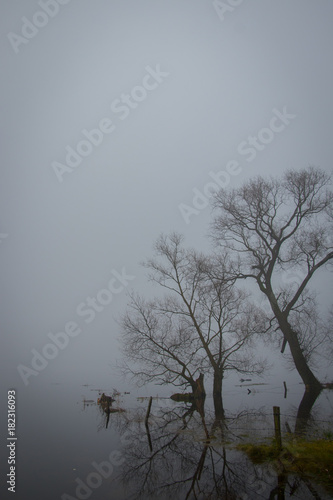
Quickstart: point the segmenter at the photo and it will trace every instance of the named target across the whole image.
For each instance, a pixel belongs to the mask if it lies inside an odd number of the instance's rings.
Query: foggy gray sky
[[[17,371],[17,364],[30,366],[33,348],[39,351],[49,342],[48,333],[62,331],[68,321],[77,322],[82,330],[38,376],[29,378],[30,385],[52,379],[63,381],[70,375],[85,384],[110,371],[109,363],[117,359],[119,329],[114,320],[125,307],[129,289],[148,290],[139,262],[151,255],[153,242],[160,233],[176,230],[184,233],[188,244],[204,250],[209,248],[207,234],[211,211],[208,207],[191,216],[187,225],[179,208],[182,203],[193,208],[193,188],[203,192],[205,185],[212,180],[208,173],[225,170],[228,162],[237,161],[242,173],[231,177],[230,186],[234,187],[256,174],[279,174],[288,168],[300,168],[313,164],[332,171],[332,89],[333,3],[329,0],[245,0],[219,18],[212,0],[94,0],[72,0],[59,6],[59,11],[25,43],[10,33],[21,36],[27,19],[42,24],[46,17],[35,14],[44,11],[36,0],[16,0],[2,3],[0,20],[2,73],[1,90],[1,208],[0,233],[9,235],[0,239],[2,369],[6,372],[7,385],[25,387]],[[65,172],[60,183],[52,165],[55,161],[66,165],[66,146],[76,149],[79,142],[86,139],[82,131],[96,129],[106,117],[114,126],[70,174]],[[107,286],[114,270],[121,274],[122,269],[135,278],[119,292],[112,295],[112,301],[88,323],[77,312],[78,306]],[[283,130],[262,137],[268,141],[251,162],[243,142],[269,126],[273,117],[284,109],[293,117],[288,124],[278,120],[273,122]],[[127,105],[128,111],[119,112],[121,96],[132,92],[138,97]],[[318,283],[327,297],[329,279],[323,272]],[[158,67],[164,76],[145,77]],[[150,88],[142,90],[143,81]]]

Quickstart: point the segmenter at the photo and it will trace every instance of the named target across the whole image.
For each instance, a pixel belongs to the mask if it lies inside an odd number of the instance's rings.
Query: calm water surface
[[[274,434],[272,405],[280,405],[282,430],[286,431],[285,422],[293,430],[295,425],[297,410],[303,394],[303,385],[295,384],[288,388],[287,399],[282,385],[245,385],[252,382],[226,384],[223,401],[226,417],[223,422],[216,421],[211,397],[206,398],[204,415],[191,410],[191,405],[172,401],[166,396],[173,393],[172,388],[161,389],[160,397],[153,399],[148,429],[144,423],[148,404],[147,391],[130,389],[131,394],[123,394],[129,388],[124,388],[111,405],[114,410],[124,410],[107,415],[96,403],[101,391],[111,396],[114,387],[105,384],[100,387],[90,385],[52,384],[18,392],[18,442],[17,449],[18,463],[16,499],[39,499],[60,500],[87,499],[96,500],[153,499],[218,498],[237,499],[274,498],[274,489],[282,479],[274,470],[252,465],[243,454],[234,449],[234,444],[255,438],[259,440],[270,439]],[[333,402],[332,391],[323,391],[314,405],[308,427],[308,433],[315,436],[332,429]],[[326,499],[331,498],[320,486],[289,477],[285,485],[285,498],[299,499],[316,498]],[[150,394],[156,396],[156,391]]]

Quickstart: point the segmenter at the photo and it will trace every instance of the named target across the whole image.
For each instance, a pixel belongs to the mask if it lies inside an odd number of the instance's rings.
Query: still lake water
[[[280,406],[282,429],[285,433],[285,421],[293,430],[298,406],[303,394],[303,385],[292,383],[285,398],[282,384],[246,385],[252,382],[234,383],[229,382],[224,388],[223,402],[227,418],[223,424],[215,422],[212,397],[206,397],[204,418],[197,412],[188,411],[189,405],[172,401],[166,396],[175,392],[172,387],[160,389],[159,397],[153,399],[148,431],[144,422],[148,404],[147,390],[131,389],[130,393],[117,396],[111,407],[125,411],[110,413],[110,419],[96,403],[100,393],[113,394],[113,386],[76,385],[51,383],[47,386],[37,386],[31,391],[17,391],[17,493],[7,497],[19,500],[41,499],[56,500],[89,499],[93,500],[158,499],[183,499],[187,498],[214,499],[268,499],[279,481],[276,471],[260,466],[253,466],[242,453],[234,449],[235,442],[243,442],[255,438],[262,440],[274,436],[272,405]],[[333,430],[333,391],[324,390],[314,405],[309,431],[310,435],[319,435],[326,430]],[[289,477],[285,489],[285,498],[300,499],[316,498],[327,499],[332,498],[319,486]],[[159,389],[149,393],[155,397]],[[296,491],[290,496],[293,486]]]

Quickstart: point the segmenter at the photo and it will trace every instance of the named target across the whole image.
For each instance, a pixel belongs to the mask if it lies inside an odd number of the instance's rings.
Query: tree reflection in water
[[[269,500],[292,499],[327,499],[331,498],[307,478],[294,475],[286,475],[281,459],[270,465],[253,464],[244,453],[235,449],[236,443],[261,441],[273,438],[273,418],[266,408],[262,411],[251,411],[245,410],[234,416],[224,410],[221,398],[216,399],[205,412],[205,398],[187,403],[175,403],[166,399],[165,409],[162,400],[159,405],[154,404],[149,419],[145,422],[146,408],[138,408],[124,412],[118,405],[98,405],[101,418],[98,427],[102,428],[115,427],[120,436],[124,436],[122,452],[124,463],[119,473],[112,476],[112,482],[120,482],[126,486],[126,499],[160,499],[230,499],[248,500],[262,498]],[[304,394],[298,408],[294,412],[295,422],[292,434],[296,437],[312,434],[314,428],[318,429],[313,406],[319,394],[307,389]]]
[[[306,479],[294,476],[286,476],[282,466],[253,465],[244,454],[234,449],[235,444],[241,440],[240,427],[253,428],[265,428],[265,418],[267,428],[271,429],[272,419],[259,412],[243,412],[235,417],[225,416],[224,411],[217,415],[212,410],[205,413],[203,405],[194,403],[190,406],[180,404],[172,408],[156,409],[150,418],[148,428],[144,423],[143,416],[136,421],[128,415],[118,420],[120,434],[127,433],[126,444],[123,449],[124,465],[118,478],[127,488],[127,499],[218,499],[239,500],[264,498],[269,499],[325,499],[330,497],[318,492],[319,488]],[[296,421],[295,430],[306,429],[306,402],[308,415],[315,401],[308,396],[302,399]],[[215,408],[221,408],[221,402],[216,401]]]
[[[149,426],[149,430],[152,446],[151,452],[144,426],[137,426],[129,440],[131,444],[127,445],[124,451],[125,462],[121,475],[122,481],[129,486],[129,490],[132,498],[224,498],[215,496],[227,491],[228,498],[237,498],[236,493],[238,489],[236,474],[231,470],[228,464],[225,446],[219,449],[212,446],[212,435],[220,432],[222,437],[224,433],[225,422],[214,420],[212,425],[208,426],[203,412],[193,405],[189,408],[178,407],[161,411],[157,418],[152,418]]]

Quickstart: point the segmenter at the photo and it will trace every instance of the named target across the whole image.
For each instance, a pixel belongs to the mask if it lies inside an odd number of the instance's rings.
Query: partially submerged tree
[[[309,366],[309,355],[315,352],[319,340],[314,329],[306,331],[304,326],[309,304],[313,303],[307,289],[310,281],[318,270],[333,259],[332,223],[333,203],[333,193],[329,190],[330,176],[319,169],[311,167],[298,171],[287,171],[281,179],[266,179],[258,177],[247,182],[240,188],[229,190],[222,190],[215,195],[214,207],[217,213],[213,225],[213,237],[216,243],[226,249],[231,250],[234,257],[230,280],[252,278],[268,300],[277,327],[282,334],[283,348],[288,343],[295,366],[304,383],[320,391],[321,385]],[[300,278],[297,283],[284,283],[280,276],[296,272]]]
[[[213,393],[216,398],[215,403],[220,414],[222,403],[221,395],[222,381],[226,371],[235,370],[241,373],[262,373],[265,363],[255,358],[250,348],[254,335],[262,330],[261,318],[247,300],[246,294],[224,279],[223,268],[228,265],[227,257],[217,260],[182,247],[182,236],[173,233],[170,237],[160,236],[155,246],[156,258],[147,261],[145,265],[150,271],[150,278],[166,291],[166,295],[148,302],[133,296],[129,311],[123,316],[122,324],[124,352],[129,362],[126,368],[143,382],[158,380],[162,383],[187,384],[193,386],[193,380],[197,373],[210,371],[213,376]]]

